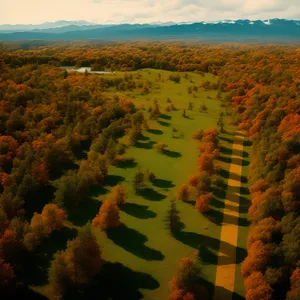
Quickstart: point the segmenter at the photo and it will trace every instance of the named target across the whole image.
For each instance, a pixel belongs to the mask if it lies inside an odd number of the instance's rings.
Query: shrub
[[[168,146],[162,142],[156,142],[158,143],[154,144],[153,148],[157,150],[157,151],[162,153]]]
[[[196,207],[197,211],[202,212],[208,212],[210,209],[210,203],[212,199],[213,198],[212,193],[208,193],[210,194],[201,195],[199,199],[196,202]]]
[[[189,186],[187,184],[183,184],[183,186],[182,184],[178,191],[177,196],[179,200],[185,201],[189,200]]]

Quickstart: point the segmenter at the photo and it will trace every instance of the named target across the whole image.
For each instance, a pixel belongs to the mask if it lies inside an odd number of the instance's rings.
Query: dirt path
[[[228,186],[226,196],[224,203],[224,211],[223,222],[221,232],[218,262],[216,273],[215,285],[214,300],[231,300],[235,282],[236,260],[236,249],[238,238],[238,227],[240,191],[241,183],[243,152],[243,142],[244,138],[242,133],[239,131],[233,140],[232,153],[232,161],[230,165],[229,172]],[[229,208],[233,206],[237,208],[234,212]],[[235,247],[228,247],[229,244]]]

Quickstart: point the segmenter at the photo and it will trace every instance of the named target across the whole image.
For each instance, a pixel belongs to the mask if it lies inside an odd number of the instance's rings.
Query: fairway
[[[228,124],[230,116],[226,116],[222,101],[217,98],[217,91],[202,89],[199,84],[204,81],[212,82],[217,79],[212,75],[201,75],[193,73],[180,73],[181,79],[179,84],[168,79],[172,72],[148,69],[143,71],[111,74],[109,78],[131,76],[142,84],[147,81],[152,90],[142,95],[140,87],[129,91],[122,91],[111,88],[104,92],[105,97],[112,99],[116,94],[120,97],[129,97],[137,108],[142,109],[150,127],[134,147],[129,144],[128,136],[121,137],[120,141],[128,146],[121,162],[116,166],[111,166],[103,187],[93,192],[94,201],[86,204],[81,213],[81,217],[75,219],[71,218],[65,223],[69,228],[79,229],[87,221],[91,221],[97,213],[102,201],[106,200],[111,189],[119,183],[127,187],[128,193],[127,203],[120,207],[120,219],[125,226],[106,232],[96,228],[94,232],[101,249],[103,258],[110,262],[117,262],[139,274],[141,283],[138,287],[146,300],[167,299],[169,291],[168,284],[175,272],[179,260],[185,257],[198,257],[202,265],[203,273],[203,280],[211,299],[216,292],[222,295],[231,292],[223,288],[215,291],[217,265],[222,263],[219,257],[221,230],[224,222],[237,224],[239,211],[223,215],[226,187],[222,189],[214,187],[214,196],[210,212],[203,214],[196,211],[194,201],[184,202],[177,199],[177,205],[184,228],[176,237],[171,236],[164,223],[170,203],[170,199],[174,198],[180,186],[188,181],[189,176],[193,175],[197,168],[196,164],[199,153],[200,142],[192,138],[192,133],[199,129],[217,128],[217,123],[220,113],[224,112],[225,130],[220,136],[220,156],[216,162],[220,169],[220,173],[226,184],[230,173],[230,166],[234,128]],[[132,181],[137,170],[154,172],[156,178],[153,183],[147,182],[147,186],[140,194],[135,194],[132,185]],[[245,234],[239,240],[243,248],[238,247],[234,244],[222,242],[225,247],[222,254],[240,264],[246,253],[244,247]],[[234,274],[239,267],[232,271],[231,285],[238,281],[236,290],[231,289],[235,297],[241,298],[243,292],[240,273]],[[153,105],[155,100],[158,104],[161,114],[157,120],[149,120],[148,108]],[[168,147],[164,153],[157,152],[152,146],[157,142],[164,142]],[[33,289],[51,297],[46,286]],[[176,110],[165,111],[171,100]],[[198,86],[190,94],[188,87]],[[186,113],[186,117],[183,116],[183,109]],[[202,109],[205,104],[207,111]]]
[[[118,261],[136,271],[150,274],[158,283],[158,287],[152,290],[146,289],[143,292],[145,299],[166,299],[168,294],[168,283],[175,271],[178,260],[184,257],[196,256],[196,251],[201,248],[204,276],[205,280],[214,285],[221,227],[222,205],[213,209],[212,217],[217,216],[215,220],[196,211],[192,204],[178,201],[178,207],[182,221],[185,227],[181,235],[175,240],[164,227],[164,222],[169,204],[169,199],[175,195],[180,185],[186,183],[189,176],[195,172],[198,154],[197,149],[199,142],[192,139],[192,133],[198,129],[204,129],[216,127],[218,116],[222,110],[220,100],[216,100],[216,92],[199,89],[193,96],[188,94],[187,89],[191,81],[198,83],[204,80],[215,80],[210,74],[204,77],[188,72],[188,79],[181,78],[181,84],[174,83],[168,80],[169,71],[144,70],[140,74],[149,81],[154,80],[154,87],[159,84],[155,81],[161,73],[162,82],[157,90],[148,95],[137,95],[133,92],[125,93],[134,98],[135,105],[147,108],[156,98],[162,112],[167,105],[167,98],[171,99],[173,104],[178,110],[163,114],[160,118],[149,122],[150,131],[146,132],[143,141],[139,141],[138,145],[129,148],[126,154],[129,163],[121,167],[111,167],[109,171],[109,181],[114,182],[106,186],[107,192],[113,184],[122,183],[128,188],[129,193],[127,203],[121,210],[121,220],[127,227],[126,231],[112,237],[103,232],[96,230],[97,237],[102,249],[104,258],[110,261]],[[149,184],[146,194],[136,195],[133,191],[131,182],[138,167],[144,170],[153,171],[157,178],[154,184]],[[169,152],[165,154],[157,153],[151,146],[160,140],[168,145]],[[180,133],[180,137],[173,138],[171,130],[175,127]],[[208,107],[207,112],[199,112],[199,108],[203,103]],[[191,100],[194,104],[194,110],[188,110],[188,104]],[[226,163],[219,161],[220,167],[228,171]],[[215,195],[215,201],[222,202],[222,195]],[[187,118],[182,117],[183,108],[187,113]],[[98,200],[105,200],[105,194],[99,196]],[[221,140],[221,144],[228,146],[227,142]],[[209,284],[211,295],[214,289]]]

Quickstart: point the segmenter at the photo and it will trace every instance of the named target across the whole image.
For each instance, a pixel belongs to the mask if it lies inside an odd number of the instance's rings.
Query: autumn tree
[[[204,213],[204,212],[208,212],[210,209],[210,203],[213,197],[212,193],[207,194],[201,195],[199,199],[197,201],[196,199],[196,204],[195,204],[197,211]]]
[[[127,190],[125,186],[118,184],[112,190],[108,198],[108,200],[118,205],[121,205],[126,203],[127,194]]]
[[[299,299],[300,287],[300,268],[296,268],[293,272],[290,278],[291,287],[290,291],[288,291],[286,299],[289,300],[297,300],[298,297]]]
[[[179,261],[176,273],[174,275],[169,283],[170,294],[168,300],[189,299],[193,295],[195,299],[208,299],[207,291],[198,283],[201,278],[201,273],[202,275],[201,269],[197,261],[196,261],[191,258],[184,258]]]
[[[153,145],[153,148],[157,150],[158,152],[163,153],[164,150],[168,147],[165,143],[161,142],[157,142],[157,143]]]
[[[179,189],[177,194],[177,198],[180,200],[185,201],[189,200],[189,186],[186,184],[182,184],[184,185],[181,185]]]
[[[95,228],[99,226],[102,230],[107,230],[107,229],[119,227],[121,224],[119,214],[119,209],[116,203],[115,203],[108,201],[104,201],[101,207],[97,216],[93,219],[92,224]]]
[[[49,268],[48,275],[49,282],[54,294],[60,297],[62,297],[72,290],[77,293],[84,287],[89,285],[101,269],[104,263],[103,259],[101,257],[101,252],[98,244],[91,230],[90,225],[85,225],[79,232],[76,238],[67,242],[67,248],[63,251],[57,252]]]
[[[198,181],[198,183],[196,187],[197,192],[197,196],[201,196],[199,195],[210,193],[212,189],[212,178],[210,174],[205,171],[203,171],[199,173],[197,181]]]
[[[132,182],[133,188],[136,194],[137,192],[138,194],[139,190],[141,190],[144,186],[144,173],[140,170],[138,170],[135,175]]]
[[[256,300],[265,299],[269,300],[273,299],[273,290],[264,278],[262,273],[260,272],[253,272],[250,276],[246,278],[245,283],[245,288],[246,292],[245,299],[250,300]]]
[[[44,206],[44,207],[41,214],[44,224],[48,227],[49,227],[51,231],[60,230],[64,227],[64,222],[67,218],[67,216],[63,209],[59,208],[56,204],[48,204]]]
[[[14,271],[10,264],[6,263],[5,262],[0,256],[0,288],[2,288],[6,287],[15,276],[14,273]]]

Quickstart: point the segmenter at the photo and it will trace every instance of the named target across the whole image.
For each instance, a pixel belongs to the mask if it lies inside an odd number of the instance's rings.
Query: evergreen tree
[[[144,185],[144,175],[142,171],[140,170],[138,170],[134,177],[132,184],[133,184],[133,188],[135,192],[135,193],[139,193],[138,192]]]
[[[173,197],[170,201],[169,210],[168,208],[167,214],[165,220],[165,228],[170,231],[172,235],[174,235],[179,232],[182,228],[182,224],[180,221],[179,211],[177,208],[176,200]]]

